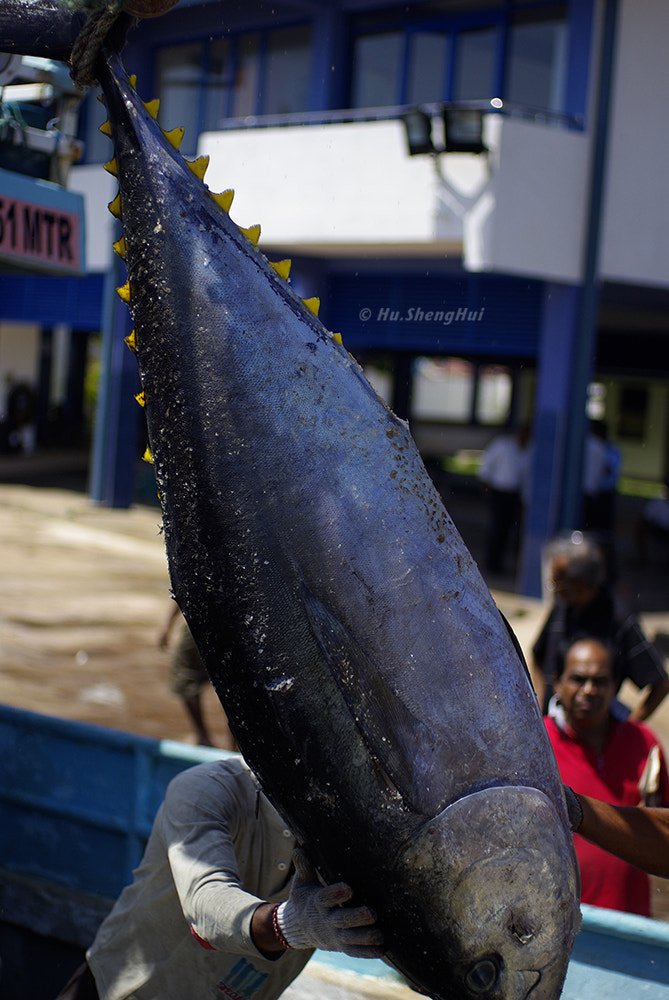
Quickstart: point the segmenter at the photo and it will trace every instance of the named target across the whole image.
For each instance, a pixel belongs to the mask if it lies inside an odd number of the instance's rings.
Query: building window
[[[380,34],[364,35],[356,39],[354,44],[351,106],[356,108],[389,106],[400,103],[401,97],[399,88],[403,55],[403,35],[399,32],[385,32]]]
[[[447,87],[446,72],[450,42],[450,36],[444,32],[420,32],[413,33],[410,37],[409,69],[407,93],[407,104],[418,104],[441,101]]]
[[[516,23],[511,26],[508,39],[505,97],[508,102],[555,111],[561,110],[563,101],[566,69],[567,27],[563,20],[552,19],[537,23]]]
[[[227,37],[213,40],[209,47],[209,54],[207,79],[204,97],[203,131],[214,131],[220,127],[221,120],[225,115],[230,103],[230,97],[233,87],[231,49],[230,41]]]
[[[264,114],[287,114],[300,112],[306,110],[308,105],[310,66],[310,31],[308,26],[290,27],[269,32],[265,79],[265,99],[263,109]]]
[[[513,381],[511,373],[507,367],[499,365],[489,365],[480,367],[478,374],[478,381],[475,412],[475,422],[482,425],[504,425],[510,420],[513,392]]]
[[[521,5],[496,4],[491,0],[486,8],[469,6],[458,9],[439,4],[410,8],[403,12],[384,11],[352,18],[350,101],[351,107],[374,107],[449,101],[489,100],[494,97],[533,108],[558,111],[563,109],[568,51],[567,4],[529,3]]]
[[[230,118],[302,112],[309,109],[309,81],[311,66],[311,37],[309,25],[241,33],[190,44],[161,48],[156,57],[157,82],[156,90],[161,102],[160,124],[166,129],[185,124],[187,129],[182,148],[190,156],[195,152],[199,132],[219,129],[223,120]]]
[[[195,151],[197,135],[191,124],[198,122],[198,109],[201,86],[203,53],[201,44],[187,44],[160,51],[157,58],[158,92],[160,100],[160,121],[163,128],[169,129],[179,126],[188,126],[182,147],[183,152],[189,154]]]
[[[635,387],[628,386],[620,388],[619,407],[615,438],[633,441],[643,441],[644,437],[649,406],[649,390],[645,387]]]
[[[251,116],[259,113],[262,106],[262,97],[260,89],[259,35],[256,33],[242,35],[236,39],[235,52],[235,74],[231,108],[222,108],[223,114],[229,113],[234,117],[242,117]]]
[[[440,358],[418,357],[414,364],[414,382],[412,412],[413,418],[419,420],[441,421],[468,424],[472,419],[472,408],[474,400],[475,368],[471,362],[458,358]]]
[[[454,81],[451,99],[458,101],[475,100],[483,100],[499,95],[495,93],[495,74],[498,30],[495,26],[478,29],[463,31],[457,35]]]

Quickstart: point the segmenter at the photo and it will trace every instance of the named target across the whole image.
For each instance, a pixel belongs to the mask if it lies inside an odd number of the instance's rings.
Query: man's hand
[[[353,957],[379,958],[383,952],[383,938],[380,930],[376,925],[376,914],[367,906],[347,907],[341,905],[350,900],[353,894],[352,888],[343,882],[327,886],[320,885],[313,867],[304,852],[298,848],[292,856],[296,871],[291,888],[289,899],[278,907],[274,917],[279,935],[290,948],[299,949],[314,948],[343,952]]]
[[[570,827],[572,832],[577,832],[581,827],[583,820],[583,809],[579,798],[570,786],[564,785],[564,790]]]

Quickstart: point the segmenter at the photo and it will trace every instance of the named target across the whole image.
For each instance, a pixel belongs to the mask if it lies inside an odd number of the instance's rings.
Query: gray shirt
[[[252,913],[261,901],[282,901],[287,895],[294,836],[256,785],[251,772],[240,757],[200,765],[179,774],[168,786],[165,799],[158,812],[142,862],[101,927],[87,955],[102,1000],[210,1000],[211,996],[236,1000],[275,1000],[299,973],[313,953],[309,950],[289,951],[270,961],[254,946],[250,931]]]

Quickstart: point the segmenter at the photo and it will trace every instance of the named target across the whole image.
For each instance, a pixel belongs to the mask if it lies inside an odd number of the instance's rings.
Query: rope
[[[95,65],[104,40],[122,10],[123,0],[110,0],[101,6],[95,0],[91,3],[86,0],[82,3],[75,0],[66,4],[74,10],[88,9],[92,10],[83,25],[74,43],[70,57],[71,75],[76,85],[82,90],[97,83]]]

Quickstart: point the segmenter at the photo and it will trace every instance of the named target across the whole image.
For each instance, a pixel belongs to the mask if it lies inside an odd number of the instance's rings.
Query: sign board
[[[0,169],[0,262],[5,261],[17,267],[33,269],[45,272],[79,274],[84,271],[84,202],[82,196],[53,184]]]

